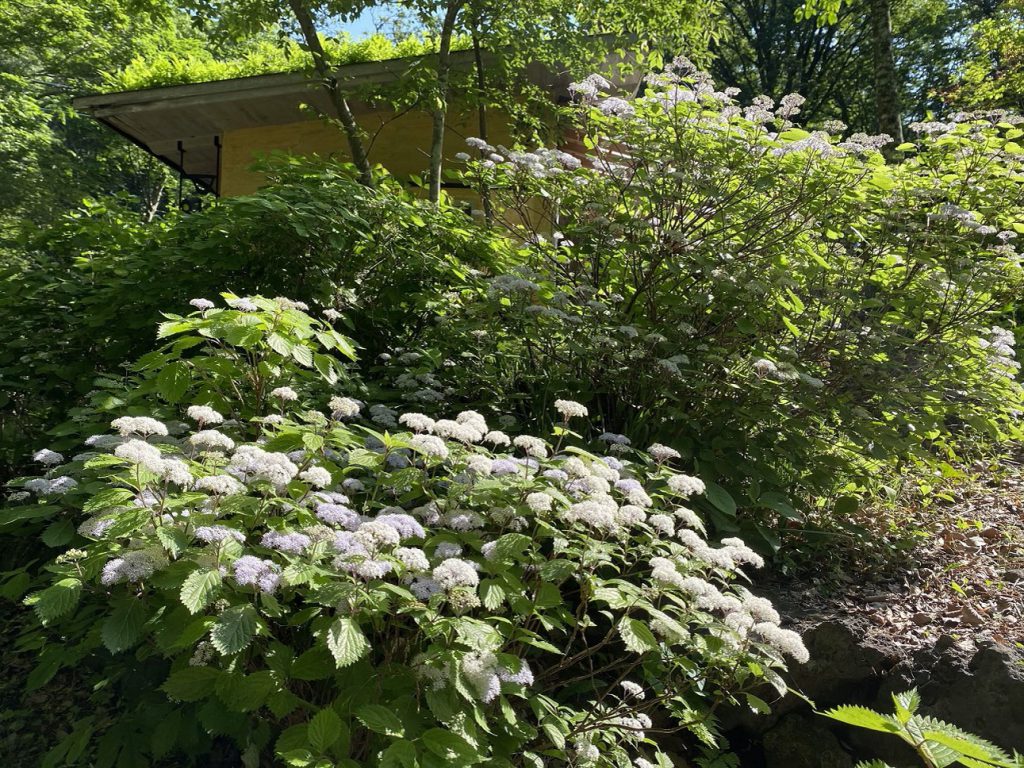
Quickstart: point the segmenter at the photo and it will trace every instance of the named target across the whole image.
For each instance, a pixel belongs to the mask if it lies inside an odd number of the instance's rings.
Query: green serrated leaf
[[[279,690],[270,694],[266,701],[266,706],[274,716],[281,720],[296,710],[302,702],[300,698],[289,690]]]
[[[103,537],[109,539],[125,538],[147,524],[151,518],[151,512],[146,508],[123,510],[114,517],[114,521],[106,530]]]
[[[310,721],[308,725],[308,734],[309,742],[315,751],[321,754],[325,753],[342,735],[342,728],[340,719],[333,709],[327,708],[320,710]]]
[[[324,380],[331,384],[335,384],[338,378],[335,368],[334,361],[330,356],[317,353],[313,357],[314,367]]]
[[[317,568],[307,563],[297,562],[286,567],[281,576],[283,582],[290,586],[296,586],[309,583],[317,572]]]
[[[107,488],[93,496],[85,502],[82,509],[84,513],[91,515],[98,514],[110,508],[116,508],[124,505],[134,497],[134,492],[130,490],[121,488]]]
[[[624,643],[628,649],[636,653],[644,653],[644,652],[658,649],[658,642],[649,628],[642,622],[636,619],[624,618],[619,622],[618,629]]]
[[[303,367],[310,368],[313,366],[313,360],[312,351],[307,347],[297,343],[291,350],[291,356],[294,361]]]
[[[524,534],[516,533],[507,533],[497,539],[495,543],[494,551],[501,560],[520,559],[526,549],[532,545],[532,539]]]
[[[902,723],[906,724],[915,713],[920,705],[921,700],[917,690],[914,688],[905,692],[892,695],[897,718]]]
[[[334,658],[338,668],[346,667],[356,662],[369,651],[370,646],[358,625],[353,619],[347,617],[337,618],[329,629],[327,637],[327,646]]]
[[[748,693],[745,696],[749,707],[756,713],[766,715],[771,714],[771,708],[769,704],[762,699],[752,694]]]
[[[172,557],[178,557],[187,547],[189,543],[188,535],[182,529],[170,527],[169,525],[163,525],[156,528],[156,537]]]
[[[257,614],[255,608],[249,604],[230,607],[222,613],[211,631],[211,641],[216,649],[223,655],[232,655],[245,649],[253,639],[257,625]]]
[[[481,757],[471,745],[460,736],[450,731],[439,728],[432,728],[422,734],[420,741],[428,751],[446,761],[445,765],[456,766],[471,765],[480,761]]]
[[[65,519],[54,522],[45,529],[40,537],[44,544],[52,548],[63,546],[69,543],[73,538],[75,534],[75,527],[72,521],[68,519]]]
[[[160,688],[170,697],[175,700],[185,702],[192,702],[200,700],[210,695],[214,692],[216,682],[222,672],[216,668],[203,666],[183,668],[172,673]]]
[[[374,732],[390,736],[404,736],[404,726],[396,714],[390,709],[384,706],[371,704],[362,706],[355,711],[356,717],[369,729]]]
[[[415,745],[411,742],[401,739],[393,742],[381,753],[379,764],[380,768],[417,768],[417,751]]]
[[[332,657],[332,653],[322,646],[316,646],[302,654],[292,663],[289,675],[292,679],[311,681],[325,679],[331,676],[336,671],[336,665]]]
[[[195,614],[205,609],[210,603],[222,584],[222,577],[218,569],[202,569],[194,571],[187,577],[182,585],[180,593],[180,600],[190,613]]]
[[[312,453],[317,453],[323,448],[325,441],[323,436],[312,432],[305,432],[302,436],[302,440],[303,444],[308,451]]]
[[[156,384],[157,390],[164,399],[173,404],[180,402],[191,383],[191,372],[189,366],[184,361],[173,361],[166,366],[157,377]]]
[[[712,505],[721,512],[731,517],[735,517],[737,510],[737,506],[735,501],[729,493],[721,486],[709,480],[706,484],[705,496]]]
[[[958,757],[965,757],[997,763],[1009,764],[1012,760],[1007,753],[993,743],[936,718],[915,716],[909,725],[916,726],[923,738],[956,752]]]
[[[221,675],[216,682],[215,690],[218,697],[230,711],[239,712],[249,712],[258,709],[276,687],[272,673],[264,670],[248,675],[234,673]]]
[[[482,604],[489,610],[495,610],[502,605],[505,597],[505,590],[494,580],[489,579],[482,582],[480,588],[480,593]]]
[[[46,649],[41,655],[38,663],[27,677],[25,687],[27,691],[33,691],[45,685],[51,680],[62,665],[63,652],[59,648],[55,647]]]
[[[272,332],[267,338],[267,345],[274,351],[286,357],[290,356],[294,345],[291,341],[276,332]]]
[[[70,612],[77,604],[80,598],[83,583],[77,578],[63,578],[50,587],[28,597],[25,602],[32,606],[40,621],[45,624]]]
[[[110,616],[104,621],[101,631],[101,638],[104,644],[111,653],[118,653],[131,647],[140,639],[146,619],[145,607],[142,601],[132,597],[119,600]]]
[[[900,724],[889,717],[862,706],[844,705],[821,713],[826,717],[855,726],[888,733],[899,733],[901,729]]]
[[[284,730],[279,737],[275,745],[275,753],[279,756],[283,757],[299,751],[305,751],[311,760],[312,756],[308,750],[308,727],[306,723],[302,723],[290,727]]]

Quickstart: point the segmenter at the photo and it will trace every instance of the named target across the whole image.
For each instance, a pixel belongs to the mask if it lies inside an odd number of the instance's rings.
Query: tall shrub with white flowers
[[[231,358],[234,377],[260,390],[237,396],[266,410],[242,418],[231,389],[157,410],[117,417],[71,460],[42,448],[36,456],[42,476],[18,483],[26,495],[12,514],[48,516],[61,534],[50,541],[64,551],[46,566],[47,581],[26,598],[41,622],[34,641],[53,673],[65,662],[119,690],[119,707],[113,722],[90,722],[74,735],[83,760],[110,740],[124,761],[202,764],[215,736],[233,740],[246,765],[281,763],[295,766],[668,765],[658,735],[682,727],[702,742],[715,742],[715,711],[729,702],[761,703],[752,692],[768,683],[785,690],[778,671],[808,657],[798,635],[781,627],[779,613],[743,585],[762,559],[739,539],[709,540],[703,519],[687,505],[706,489],[664,445],[591,452],[571,438],[588,420],[586,406],[559,399],[548,421],[556,431],[507,435],[474,410],[437,417],[395,412],[393,428],[378,430],[367,417],[374,409],[329,385],[300,377],[301,355],[248,369],[246,355]],[[242,322],[250,349],[257,349],[282,327]],[[225,312],[279,314],[280,304],[253,297]],[[223,341],[214,337],[203,354],[188,345],[190,365],[224,357]],[[203,306],[195,316],[171,320],[184,334],[222,310]],[[317,326],[301,309],[289,307],[296,328]],[[66,741],[55,748],[56,760],[71,747]]]
[[[737,505],[758,512],[762,524],[799,517],[786,497],[795,490],[830,497],[844,484],[858,493],[897,461],[943,471],[982,442],[1020,435],[1021,388],[1017,385],[1012,333],[1000,330],[1024,283],[1018,236],[1024,229],[1024,157],[1018,145],[1021,117],[1002,113],[953,115],[946,122],[912,125],[917,137],[899,148],[902,162],[887,164],[878,150],[888,138],[849,133],[837,120],[817,128],[799,126],[800,96],[773,100],[716,88],[711,78],[681,58],[646,81],[642,97],[625,101],[599,76],[575,84],[574,135],[560,147],[525,151],[473,141],[482,152],[466,165],[466,181],[491,188],[494,208],[509,214],[494,221],[519,248],[503,273],[466,281],[451,294],[413,369],[393,361],[406,400],[428,407],[451,392],[483,392],[526,415],[532,403],[550,403],[566,385],[581,393],[595,423],[682,451],[733,498],[716,493],[718,522],[728,528]]]

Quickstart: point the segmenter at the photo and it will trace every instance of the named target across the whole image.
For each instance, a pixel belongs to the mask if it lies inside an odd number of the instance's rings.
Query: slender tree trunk
[[[360,182],[367,186],[373,186],[373,179],[371,169],[363,143],[361,133],[350,107],[334,76],[318,36],[311,12],[302,0],[289,0],[289,5],[300,27],[304,39],[313,58],[315,71],[323,83],[347,137],[353,162],[358,171]]]
[[[899,98],[899,84],[896,72],[892,48],[892,35],[889,0],[869,0],[869,11],[872,33],[875,85],[875,104],[880,132],[890,135],[896,144],[902,143],[903,137]]]
[[[431,202],[436,203],[440,200],[441,180],[443,165],[443,149],[450,69],[450,48],[456,20],[464,0],[449,0],[446,12],[441,29],[437,68],[437,100],[433,113],[429,179],[429,196]]]
[[[477,32],[480,22],[478,17],[474,23],[474,32],[472,38],[476,71],[478,107],[478,135],[483,141],[488,142],[488,134],[487,115],[485,99],[486,89],[484,66],[481,46]],[[483,212],[488,225],[492,224],[493,214],[489,190],[486,182],[482,182],[480,190]]]
[[[163,196],[164,191],[164,187],[163,183],[159,183],[153,191],[143,199],[143,210],[142,214],[143,222],[147,224],[151,223],[156,217],[159,211]]]

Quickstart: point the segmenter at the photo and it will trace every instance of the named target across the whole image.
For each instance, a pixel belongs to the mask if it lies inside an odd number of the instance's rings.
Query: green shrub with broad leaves
[[[584,405],[557,400],[540,436],[505,434],[473,410],[443,420],[361,403],[346,365],[353,353],[352,342],[290,300],[226,295],[226,308],[200,299],[189,316],[169,316],[159,331],[166,345],[141,360],[132,376],[98,393],[78,417],[87,434],[100,419],[110,426],[84,439],[83,452],[69,458],[48,448],[35,453],[43,474],[14,481],[16,504],[0,513],[3,525],[46,521],[45,543],[63,550],[44,567],[43,584],[9,573],[4,593],[24,591],[41,624],[22,644],[39,658],[30,684],[40,688],[64,666],[110,698],[109,710],[81,721],[49,754],[48,765],[206,765],[215,741],[232,743],[245,766],[663,766],[672,764],[659,746],[660,735],[685,729],[708,745],[716,741],[716,711],[727,703],[768,709],[754,693],[768,683],[783,691],[784,656],[807,659],[799,635],[781,628],[772,604],[745,589],[743,568],[762,561],[738,539],[709,542],[703,519],[685,504],[707,490],[699,478],[683,473],[679,453],[661,444],[637,451],[620,441],[601,453],[587,451],[594,430]]]
[[[434,377],[433,392],[479,393],[525,416],[571,390],[610,431],[672,444],[732,497],[715,508],[716,523],[727,531],[745,518],[765,525],[764,537],[774,540],[777,521],[794,526],[808,509],[845,518],[888,469],[955,476],[955,465],[981,446],[1020,436],[1021,391],[1014,359],[1012,317],[1023,280],[1017,236],[1024,231],[1024,157],[1016,141],[1021,117],[961,114],[947,122],[915,124],[919,139],[898,147],[899,162],[887,164],[880,151],[887,138],[842,134],[841,124],[808,131],[795,125],[801,98],[756,99],[746,108],[682,60],[666,73],[649,78],[644,97],[628,101],[602,93],[608,84],[594,77],[576,85],[577,152],[549,149],[524,152],[472,140],[464,179],[490,190],[494,207],[506,214],[493,222],[518,244],[502,273],[457,285],[435,328],[417,340],[423,356],[416,371],[397,369],[412,401],[431,398],[408,374]]]
[[[585,405],[602,430],[677,448],[709,484],[703,508],[717,532],[737,533],[769,551],[787,530],[827,526],[826,534],[865,532],[847,523],[875,491],[895,497],[906,477],[955,478],[967,460],[1020,433],[1021,394],[1010,326],[1023,279],[1016,239],[1023,229],[1024,172],[1016,116],[967,115],[914,126],[919,138],[898,148],[899,162],[885,162],[882,137],[844,136],[840,125],[810,131],[797,126],[800,97],[742,105],[682,61],[647,83],[643,97],[629,101],[603,95],[599,77],[575,85],[580,102],[569,111],[579,151],[517,151],[473,140],[462,180],[488,192],[490,223],[451,206],[430,207],[390,182],[366,190],[337,165],[281,159],[270,164],[271,185],[259,194],[227,201],[162,228],[129,227],[120,215],[84,217],[47,236],[30,251],[36,265],[1,276],[0,321],[11,337],[0,353],[8,393],[0,438],[14,455],[90,388],[95,368],[110,378],[147,348],[158,309],[179,308],[208,285],[225,285],[240,293],[281,294],[341,312],[364,352],[361,368],[368,398],[440,416],[466,407],[504,413],[533,424],[566,392]]]
[[[17,467],[45,430],[56,427],[93,387],[96,376],[120,378],[126,364],[153,348],[153,331],[162,311],[184,311],[190,298],[222,285],[240,294],[284,295],[325,308],[345,309],[347,322],[360,326],[360,343],[371,348],[396,344],[429,316],[449,282],[468,269],[490,264],[496,246],[457,207],[434,208],[404,191],[394,180],[382,179],[375,191],[356,183],[347,166],[279,157],[267,163],[268,188],[255,195],[217,201],[196,214],[174,215],[144,225],[121,200],[96,201],[25,245],[19,257],[0,269],[0,324],[5,330],[0,360],[0,478],[8,466]]]

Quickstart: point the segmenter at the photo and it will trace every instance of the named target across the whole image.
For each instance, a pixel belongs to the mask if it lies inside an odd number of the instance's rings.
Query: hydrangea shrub
[[[475,140],[465,179],[490,188],[495,207],[511,214],[494,222],[521,245],[504,272],[457,286],[433,333],[419,340],[427,353],[403,381],[432,375],[437,381],[404,390],[412,402],[446,390],[492,392],[524,415],[535,402],[549,404],[567,382],[609,429],[640,439],[668,442],[698,463],[707,480],[719,482],[734,499],[718,506],[719,522],[727,526],[737,503],[769,520],[796,515],[778,494],[819,494],[829,507],[847,481],[856,493],[895,462],[920,462],[927,473],[956,471],[950,466],[979,443],[1020,435],[1021,394],[1009,325],[1024,276],[1019,249],[1024,196],[1020,117],[1003,113],[966,113],[912,126],[917,138],[897,148],[901,161],[887,164],[879,150],[889,138],[849,133],[837,120],[809,128],[798,125],[801,97],[742,99],[681,59],[646,81],[643,97],[627,101],[608,94],[609,84],[596,76],[575,85],[574,140],[557,148],[522,151]]]
[[[781,628],[772,604],[747,590],[744,570],[763,563],[740,539],[708,540],[704,520],[687,505],[706,491],[703,481],[682,471],[679,453],[663,445],[637,451],[620,442],[597,454],[588,450],[589,410],[578,402],[559,399],[542,434],[506,434],[474,410],[436,419],[417,412],[387,412],[395,425],[379,430],[364,402],[302,376],[304,359],[235,355],[217,336],[198,333],[206,339],[188,348],[190,364],[230,359],[232,382],[249,382],[245,392],[196,403],[187,399],[111,419],[109,432],[87,438],[89,453],[70,460],[52,450],[39,450],[40,477],[20,480],[21,506],[44,510],[67,535],[49,540],[63,551],[46,566],[48,582],[26,598],[42,623],[32,644],[40,650],[40,684],[65,664],[118,693],[114,722],[84,722],[53,751],[52,760],[92,755],[96,765],[202,762],[215,738],[233,741],[245,765],[342,766],[670,766],[659,736],[684,729],[706,744],[715,742],[716,711],[727,702],[767,709],[754,692],[769,682],[783,692],[784,659],[807,660],[799,635]],[[320,326],[300,309],[281,302],[231,297],[231,311],[201,305],[197,314],[170,320],[188,334],[222,312],[257,312],[248,349],[262,349],[281,325],[261,322],[287,311],[298,329]]]

